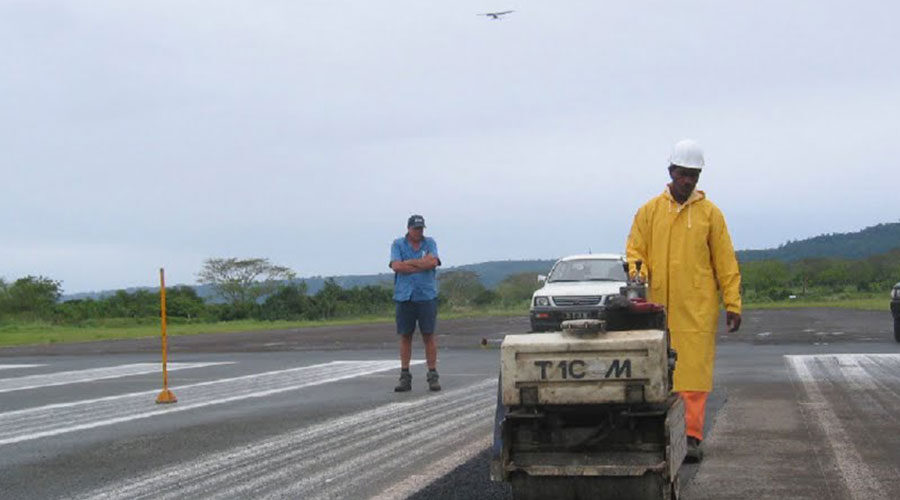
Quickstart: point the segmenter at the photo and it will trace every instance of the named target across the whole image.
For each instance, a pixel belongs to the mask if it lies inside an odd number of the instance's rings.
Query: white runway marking
[[[270,438],[249,446],[240,446],[190,462],[178,464],[94,491],[82,498],[152,498],[156,499],[201,498],[340,498],[367,496],[397,498],[409,496],[430,482],[434,473],[445,473],[488,446],[496,397],[496,379],[489,379],[473,385],[437,395],[429,395],[407,403],[394,403]],[[398,477],[396,485],[380,493],[366,489],[374,482],[398,471],[408,471],[410,478]],[[446,454],[446,450],[455,450],[450,457],[438,460],[434,471],[427,470],[432,466],[429,457]]]
[[[457,467],[482,451],[492,446],[493,429],[486,434],[463,447],[451,450],[447,456],[439,461],[422,468],[416,473],[377,494],[371,497],[381,500],[401,500],[407,498],[438,479],[451,472]]]
[[[37,388],[95,381],[157,372],[162,374],[162,363],[137,363],[124,365],[90,369],[41,374],[12,378],[0,379],[0,393]],[[233,363],[229,362],[211,362],[209,363],[168,363],[167,370],[172,371]]]
[[[43,364],[0,364],[0,370],[9,369],[15,369],[28,368],[46,366]]]
[[[840,418],[823,392],[823,388],[850,381],[851,391],[872,391],[878,388],[870,370],[875,370],[880,363],[887,362],[900,368],[900,354],[834,354],[832,355],[811,355],[785,356],[786,360],[803,386],[810,411],[806,413],[814,418],[828,439],[841,480],[853,499],[887,499],[888,495],[874,472],[866,463],[853,443]],[[874,398],[874,394],[856,395],[856,397]]]
[[[257,398],[396,368],[397,360],[379,360],[375,361],[340,361],[186,385],[171,388],[180,401],[172,405],[156,405],[155,400],[158,389],[88,400],[55,404],[29,409],[0,413],[0,445],[14,443],[161,415],[253,398]],[[424,361],[413,361],[412,364],[420,364]]]
[[[869,410],[867,418],[871,422],[880,421],[888,428],[895,427],[897,416],[900,412],[900,395],[888,384],[892,381],[900,387],[900,356],[887,357],[864,354],[854,354],[852,355],[842,355],[837,365],[843,378],[851,389],[848,396],[857,402],[857,406]],[[889,364],[893,358],[894,366],[886,366],[885,372],[881,373],[879,369],[881,365],[878,361],[885,361]],[[900,471],[894,469],[894,477],[900,477]]]

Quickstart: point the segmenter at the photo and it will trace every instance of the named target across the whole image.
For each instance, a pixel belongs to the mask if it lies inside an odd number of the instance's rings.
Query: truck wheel
[[[894,320],[894,333],[895,341],[900,342],[900,317],[895,317]]]

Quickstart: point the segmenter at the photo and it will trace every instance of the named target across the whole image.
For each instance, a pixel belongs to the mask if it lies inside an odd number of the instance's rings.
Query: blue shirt
[[[394,296],[394,301],[406,301],[410,300],[421,301],[434,300],[437,296],[436,269],[408,274],[395,273]],[[414,250],[407,238],[404,236],[392,242],[390,262],[401,261],[422,258],[428,253],[440,260],[436,243],[431,237],[425,237],[421,243],[418,250]]]

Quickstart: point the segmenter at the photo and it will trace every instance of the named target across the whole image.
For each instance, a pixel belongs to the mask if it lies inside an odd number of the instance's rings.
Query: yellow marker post
[[[160,281],[161,285],[160,289],[161,305],[162,342],[162,362],[163,384],[163,389],[156,399],[156,403],[160,404],[173,403],[177,402],[175,395],[168,389],[167,370],[167,339],[165,282],[164,275],[164,269],[160,268]]]

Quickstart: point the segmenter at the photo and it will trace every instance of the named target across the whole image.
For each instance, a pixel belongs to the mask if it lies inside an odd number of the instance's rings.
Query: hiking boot
[[[691,436],[687,436],[687,453],[685,458],[685,462],[690,463],[699,463],[703,458],[703,451],[701,445],[701,440]]]
[[[402,370],[398,384],[394,389],[395,392],[406,392],[411,390],[411,382],[412,378],[411,374],[407,371],[403,372]]]
[[[441,387],[439,383],[439,376],[436,370],[429,370],[427,376],[428,387],[432,391],[440,391]]]

